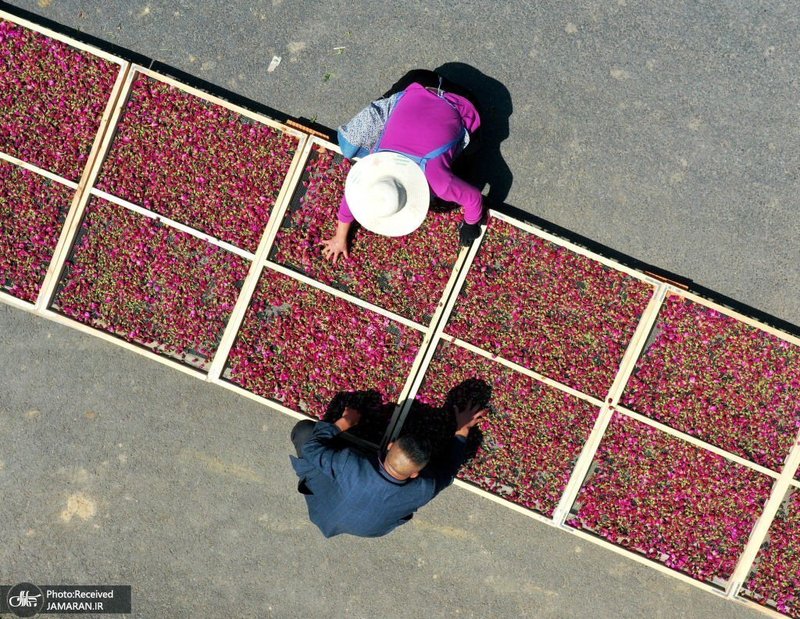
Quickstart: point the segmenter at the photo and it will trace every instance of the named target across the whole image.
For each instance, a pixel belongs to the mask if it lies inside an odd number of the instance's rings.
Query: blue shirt
[[[290,457],[295,471],[300,479],[304,481],[311,494],[305,495],[310,518],[327,538],[343,533],[366,537],[382,536],[408,521],[416,510],[427,503],[452,482],[464,458],[465,438],[454,436],[448,460],[438,467],[427,466],[417,478],[399,481],[384,470],[377,455],[367,456],[355,450],[331,445],[331,440],[341,432],[335,425],[319,421],[308,441],[302,447],[303,458]]]

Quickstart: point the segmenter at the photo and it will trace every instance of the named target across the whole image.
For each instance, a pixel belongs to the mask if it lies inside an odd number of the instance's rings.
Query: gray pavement
[[[800,162],[797,86],[800,9],[792,2],[640,2],[635,0],[515,2],[166,2],[37,1],[11,3],[143,54],[288,113],[336,127],[410,68],[441,66],[479,88],[498,153],[488,153],[488,194],[646,262],[665,268],[794,324],[800,323],[800,220],[796,215]],[[132,583],[137,617],[231,616],[319,617],[323,616],[740,617],[761,616],[458,489],[449,489],[407,526],[379,542],[344,538],[324,540],[308,522],[288,464],[290,418],[75,331],[0,305],[0,532],[0,581]],[[266,72],[273,54],[283,57],[276,71]]]
[[[287,113],[312,118],[332,128],[342,123],[409,69],[462,62],[476,70],[464,72],[469,85],[486,86],[483,76],[499,81],[509,93],[493,87],[479,94],[491,108],[487,121],[495,134],[509,133],[500,147],[504,164],[492,158],[493,196],[633,257],[668,270],[794,324],[800,324],[800,217],[796,216],[800,189],[800,9],[794,1],[708,0],[464,1],[354,2],[345,0],[185,2],[166,1],[18,0],[11,3],[110,42],[144,54]],[[273,55],[283,58],[276,71],[266,72]],[[505,165],[514,177],[508,191]]]
[[[464,617],[609,618],[756,618],[762,614],[724,600],[458,488],[450,488],[418,513],[412,523],[377,541],[342,536],[327,540],[310,524],[289,463],[291,419],[230,392],[149,361],[106,342],[0,304],[0,532],[0,583],[71,584],[132,584],[135,618],[234,617],[321,618],[325,617],[404,618]]]

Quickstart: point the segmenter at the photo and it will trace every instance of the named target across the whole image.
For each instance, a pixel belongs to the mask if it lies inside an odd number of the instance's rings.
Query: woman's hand
[[[323,256],[327,259],[331,259],[334,265],[341,254],[345,259],[349,259],[348,240],[348,236],[351,223],[338,222],[337,229],[334,237],[321,242]]]
[[[460,244],[465,247],[469,247],[475,239],[476,239],[480,236],[481,230],[480,223],[470,224],[463,221],[459,227]]]
[[[341,254],[345,258],[349,258],[349,254],[347,240],[335,236],[332,238],[321,242],[323,256],[332,260],[334,264],[335,264]]]

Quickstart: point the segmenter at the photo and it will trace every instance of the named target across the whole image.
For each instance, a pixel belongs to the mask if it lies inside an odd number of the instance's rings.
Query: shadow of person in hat
[[[504,159],[500,148],[503,141],[510,136],[509,121],[513,111],[511,95],[508,89],[499,81],[485,74],[473,66],[458,62],[444,63],[436,68],[435,72],[470,92],[481,118],[481,125],[470,144],[454,163],[453,172],[483,191],[487,184],[486,202],[491,205],[501,204],[506,200],[513,182],[513,174]]]

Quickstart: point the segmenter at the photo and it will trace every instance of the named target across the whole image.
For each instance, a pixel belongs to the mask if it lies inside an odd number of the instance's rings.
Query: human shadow
[[[356,408],[361,414],[361,419],[358,425],[348,431],[350,435],[379,446],[390,422],[396,406],[394,403],[384,401],[382,394],[373,389],[368,390],[337,393],[330,402],[323,417],[324,421],[333,423],[341,417],[346,407]]]
[[[432,464],[448,456],[448,447],[456,429],[455,408],[463,409],[471,405],[477,405],[481,408],[486,407],[490,401],[492,390],[491,386],[483,380],[472,378],[462,382],[448,392],[443,406],[437,408],[414,399],[413,401],[398,436],[409,435],[427,439],[432,445]],[[483,443],[483,434],[477,426],[471,429],[468,436],[465,454],[465,463],[473,458]]]
[[[442,407],[431,406],[416,399],[411,401],[408,412],[396,436],[410,435],[428,440],[432,448],[431,464],[435,466],[449,455],[449,446],[456,430],[455,410],[477,405],[481,408],[488,406],[493,389],[484,380],[472,378],[459,383],[448,392]],[[396,407],[395,403],[385,401],[380,392],[368,390],[337,393],[330,402],[322,419],[330,424],[341,418],[346,407],[353,407],[361,413],[360,423],[346,433],[359,440],[357,445],[343,436],[341,446],[359,449],[366,454],[373,452],[375,447],[380,445]],[[483,434],[477,426],[469,431],[465,453],[465,463],[473,458],[483,443]]]
[[[489,206],[505,202],[513,182],[513,174],[502,156],[500,145],[509,135],[509,119],[513,112],[513,107],[510,92],[500,81],[488,76],[473,66],[459,62],[449,62],[436,67],[435,72],[472,93],[481,118],[481,126],[474,136],[474,144],[466,149],[454,163],[453,170],[458,176],[482,190],[488,184],[489,188],[486,198]]]
[[[386,97],[394,93],[402,91],[414,82],[433,87],[440,84],[443,89],[465,97],[475,105],[481,118],[480,128],[471,136],[470,144],[453,162],[452,170],[459,177],[482,190],[488,183],[489,189],[486,199],[490,206],[505,202],[513,181],[513,176],[500,151],[500,145],[509,135],[509,118],[513,111],[510,93],[501,82],[464,63],[452,62],[441,65],[432,71],[425,69],[413,69],[396,81],[382,96]],[[458,206],[450,203],[434,202],[431,208],[436,211],[447,211]],[[445,78],[439,83],[438,76]]]

